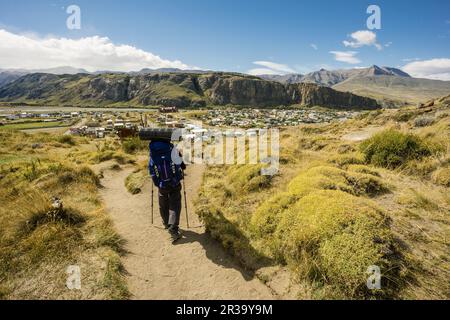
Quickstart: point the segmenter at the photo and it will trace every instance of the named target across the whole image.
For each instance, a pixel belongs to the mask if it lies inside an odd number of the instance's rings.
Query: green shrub
[[[264,166],[260,164],[261,165],[249,165],[235,166],[231,167],[228,171],[227,183],[234,192],[238,195],[244,192],[252,192],[257,191],[270,186],[271,180],[271,176],[265,176],[261,175],[261,170]]]
[[[275,251],[274,256],[283,258],[288,264],[292,265],[301,277],[322,281],[326,283],[339,288],[349,296],[359,296],[364,290],[367,277],[366,271],[369,266],[374,265],[380,266],[387,278],[392,271],[390,263],[385,255],[392,243],[392,238],[388,226],[388,219],[381,210],[377,208],[375,204],[366,199],[356,197],[338,190],[320,190],[311,193],[298,201],[292,206],[280,217],[280,221],[276,228],[270,248]]]
[[[365,141],[360,145],[360,149],[364,154],[366,162],[378,166],[393,169],[403,165],[408,161],[422,158],[432,154],[431,148],[421,139],[417,136],[412,134],[405,134],[395,130],[389,129],[375,135],[371,138]]]
[[[142,141],[137,137],[133,137],[126,140],[122,142],[122,148],[124,152],[129,154],[133,154],[139,151],[148,149],[147,148],[147,143],[143,141]]]
[[[273,235],[282,216],[287,209],[294,203],[298,200],[298,197],[291,193],[287,192],[277,194],[271,198],[267,201],[262,204],[251,217],[250,225],[252,229],[252,233],[260,238],[269,238]]]
[[[70,145],[70,146],[74,146],[76,143],[76,142],[73,136],[69,135],[63,135],[59,137],[58,137],[57,141],[60,143]]]
[[[384,254],[392,243],[388,225],[388,217],[371,201],[358,195],[374,195],[389,190],[377,176],[361,172],[347,171],[329,166],[317,166],[304,171],[291,181],[286,192],[276,194],[257,208],[250,220],[250,231],[255,238],[263,241],[264,248],[270,252],[272,257],[291,266],[299,276],[321,281],[338,289],[345,296],[355,297],[363,294],[367,268],[371,265],[378,265],[389,273],[390,263]]]
[[[318,166],[310,169],[299,175],[290,182],[288,189],[290,193],[300,196],[306,195],[315,190],[339,190],[356,195],[367,195],[371,196],[388,191],[388,187],[379,179],[373,175],[346,171],[338,168],[326,166]]]

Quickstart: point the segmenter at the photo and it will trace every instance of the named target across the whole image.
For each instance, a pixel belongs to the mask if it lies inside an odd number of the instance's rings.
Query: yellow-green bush
[[[274,257],[284,260],[296,270],[299,276],[321,281],[325,283],[342,289],[347,294],[353,296],[361,293],[365,285],[366,273],[367,268],[372,265],[379,265],[385,273],[389,273],[389,263],[384,254],[391,245],[391,239],[386,216],[369,200],[357,197],[338,190],[316,190],[300,199],[279,217],[279,222],[275,230],[273,239],[269,241],[268,246],[273,252]]]
[[[346,296],[355,296],[363,294],[367,268],[372,265],[385,266],[390,263],[384,254],[392,243],[387,218],[381,210],[371,201],[358,195],[372,195],[387,191],[387,187],[375,175],[351,171],[328,166],[317,166],[304,171],[292,180],[286,192],[278,193],[259,206],[250,219],[250,229],[255,238],[263,241],[263,246],[270,251],[273,257],[291,266],[298,275],[335,287]],[[356,170],[362,169],[356,166]]]
[[[301,196],[305,195],[315,190],[340,190],[352,194],[358,195],[365,194],[371,196],[388,191],[388,187],[379,179],[373,175],[361,173],[346,171],[338,168],[326,166],[318,166],[310,169],[299,175],[290,182],[288,189],[291,193]]]
[[[381,227],[378,225],[379,219],[360,216],[354,222],[337,234],[322,242],[319,248],[318,253],[320,264],[324,271],[326,280],[338,288],[348,296],[360,296],[365,290],[366,281],[368,276],[367,271],[370,266],[378,266],[383,272],[385,277],[394,273],[390,268],[395,264],[390,261],[390,248],[392,241],[392,236],[387,227]],[[384,278],[384,285],[390,285],[385,282],[388,278]]]
[[[269,176],[261,175],[262,164],[257,165],[249,165],[235,166],[231,167],[228,171],[227,180],[227,185],[232,189],[238,194],[242,192],[248,192],[257,191],[270,185],[271,177]]]
[[[360,173],[367,174],[378,177],[380,177],[380,173],[378,171],[371,168],[365,165],[359,165],[355,164],[353,165],[349,165],[347,168],[348,171]]]
[[[392,129],[388,129],[364,141],[360,146],[361,151],[364,153],[366,162],[378,166],[392,169],[400,166],[411,160],[423,158],[432,154],[432,148],[428,145],[418,136],[411,134],[406,134]]]
[[[252,216],[250,223],[252,227],[252,232],[258,237],[263,238],[267,238],[272,236],[276,229],[282,216],[289,207],[298,200],[298,196],[288,192],[285,192],[277,194],[261,205]]]

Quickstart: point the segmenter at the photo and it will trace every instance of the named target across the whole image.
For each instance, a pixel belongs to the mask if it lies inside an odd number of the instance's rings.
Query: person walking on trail
[[[181,158],[181,154],[170,141],[162,140],[152,140],[149,145],[150,154],[149,165],[149,171],[154,184],[158,189],[158,194],[160,214],[165,228],[169,231],[173,242],[181,238],[181,234],[179,228],[181,209],[181,180],[184,179],[184,170],[187,168]]]

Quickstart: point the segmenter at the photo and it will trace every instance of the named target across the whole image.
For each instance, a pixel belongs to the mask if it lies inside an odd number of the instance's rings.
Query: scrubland
[[[211,235],[217,239],[249,269],[254,271],[265,282],[270,282],[270,275],[257,273],[266,267],[279,266],[289,270],[291,287],[297,298],[322,299],[448,299],[450,290],[448,280],[450,276],[449,251],[450,173],[450,109],[442,104],[426,109],[409,108],[368,112],[346,122],[323,125],[312,125],[286,129],[280,133],[280,171],[274,177],[260,176],[260,165],[211,166],[205,173],[203,185],[195,208]],[[367,288],[368,270],[371,266],[379,267],[382,275],[380,289]],[[365,138],[369,132],[377,132],[369,138]],[[355,139],[345,139],[350,133]]]
[[[42,133],[31,135],[17,131],[1,130],[0,136],[0,297],[6,299],[123,299],[129,296],[125,283],[120,256],[124,253],[123,241],[115,231],[99,197],[98,190],[101,186],[99,172],[93,171],[95,164],[108,160],[119,163],[132,162],[132,158],[120,150],[120,146],[113,142],[94,145],[84,138]],[[80,266],[81,275],[81,290],[70,290],[66,289],[67,268],[72,265]],[[63,203],[63,209],[53,208],[52,197],[58,197]]]

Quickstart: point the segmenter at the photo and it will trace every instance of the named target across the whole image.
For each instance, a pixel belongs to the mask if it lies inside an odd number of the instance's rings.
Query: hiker
[[[184,171],[187,167],[182,160],[181,154],[169,140],[152,140],[149,145],[150,154],[149,167],[149,171],[154,184],[158,189],[159,207],[164,226],[170,232],[173,243],[182,237],[179,231],[179,226],[181,210],[181,181],[184,177]]]

